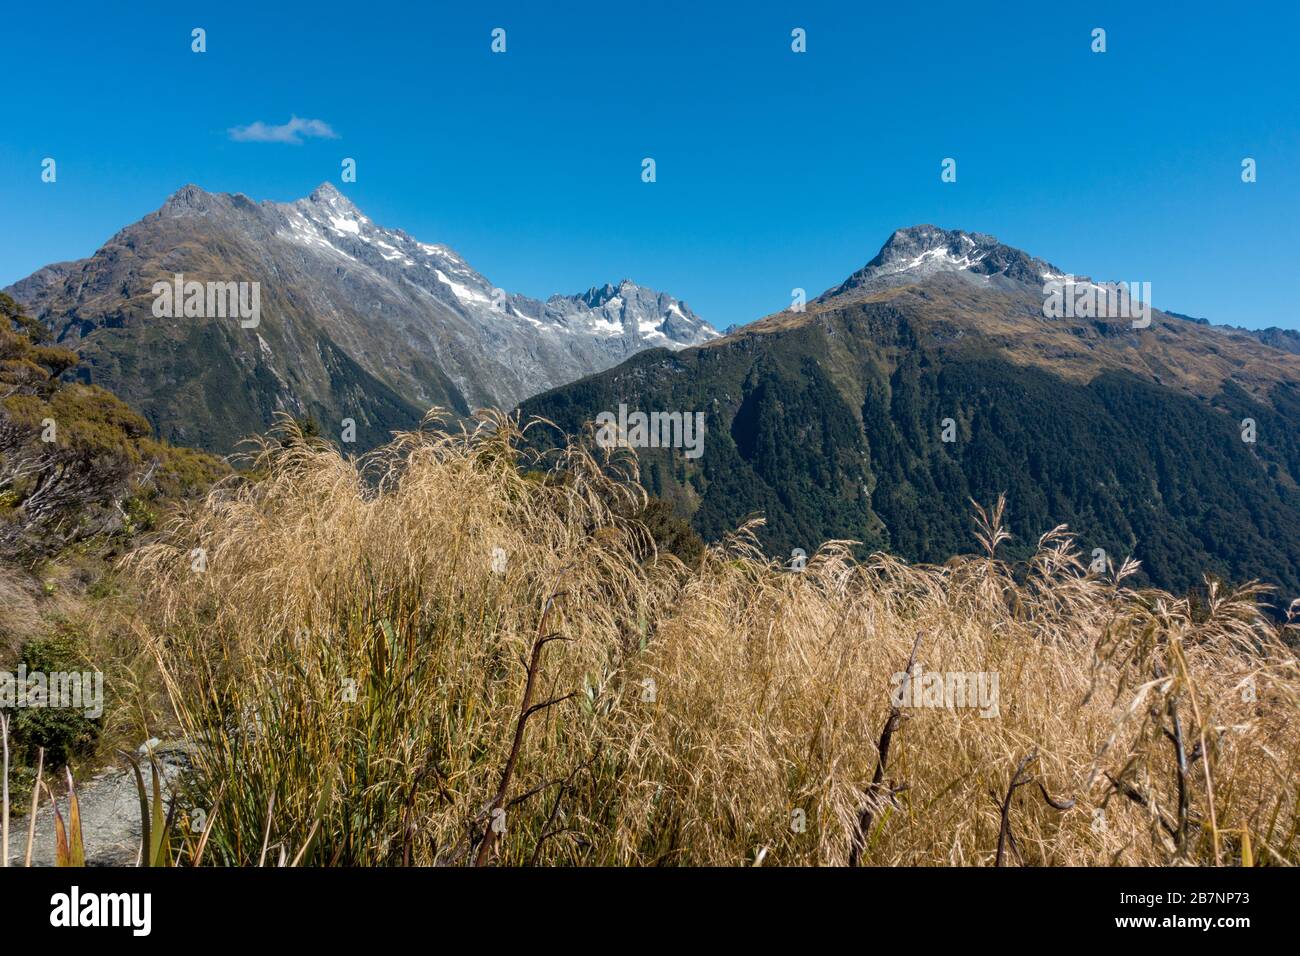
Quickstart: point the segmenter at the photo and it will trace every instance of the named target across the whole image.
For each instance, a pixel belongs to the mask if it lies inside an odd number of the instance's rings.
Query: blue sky
[[[49,262],[88,256],[118,229],[155,209],[181,184],[289,201],[330,179],[377,222],[456,249],[498,286],[540,297],[628,277],[679,296],[719,328],[787,307],[793,286],[818,294],[870,260],[893,229],[922,222],[994,234],[1069,271],[1102,279],[1151,282],[1156,307],[1254,327],[1300,327],[1300,306],[1290,284],[1300,272],[1300,102],[1294,85],[1297,4],[971,3],[746,3],[576,4],[314,3],[296,12],[276,3],[97,3],[8,7],[5,78],[0,97],[0,286]],[[232,140],[231,128],[288,122],[291,116],[326,123],[338,138],[304,137],[299,144]],[[207,29],[207,53],[191,53],[191,28]],[[1241,183],[1242,158],[1257,159],[1258,183]],[[1092,28],[1107,29],[1107,53],[1090,52]],[[343,157],[357,159],[357,182],[338,180]],[[957,183],[940,182],[943,158],[957,159]],[[489,52],[494,27],[506,29],[507,53]],[[57,183],[40,182],[44,157],[57,159]],[[807,54],[790,51],[794,27],[807,30]],[[657,162],[657,183],[641,182],[641,159]]]

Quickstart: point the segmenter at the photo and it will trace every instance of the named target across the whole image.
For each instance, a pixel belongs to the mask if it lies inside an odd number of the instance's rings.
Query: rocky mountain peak
[[[616,298],[624,299],[641,292],[649,292],[656,296],[660,293],[645,289],[626,277],[615,284],[607,283],[600,286],[595,286],[575,297],[590,308],[597,309],[601,308]]]
[[[716,337],[718,333],[691,311],[687,305],[670,295],[640,285],[625,277],[617,283],[606,283],[575,295],[550,297],[546,304],[548,313],[564,326],[584,325],[599,331],[601,335],[628,336],[631,340],[662,347],[679,348],[702,343]]]
[[[837,287],[824,294],[821,300],[856,291],[865,291],[912,283],[940,273],[957,274],[981,283],[1039,285],[1048,277],[1062,274],[1053,265],[1013,247],[1005,245],[992,235],[922,224],[895,231],[872,260]]]
[[[205,212],[211,207],[213,195],[193,183],[184,185],[171,194],[160,209],[159,213],[172,215]]]
[[[255,201],[239,193],[208,192],[192,183],[177,190],[158,210],[125,227],[88,259],[45,268],[9,289],[52,329],[58,341],[78,350],[93,381],[120,393],[142,409],[163,437],[226,452],[243,436],[269,427],[276,409],[338,421],[348,417],[368,423],[363,445],[377,443],[393,428],[411,427],[433,405],[467,416],[478,407],[511,408],[524,398],[610,367],[645,348],[681,349],[713,339],[718,334],[674,297],[626,280],[591,288],[584,296],[553,296],[545,301],[503,291],[445,244],[425,242],[371,220],[332,184],[324,182],[305,197],[289,202]],[[259,283],[261,311],[257,328],[244,328],[221,314],[160,321],[151,311],[151,288],[179,273],[210,280]],[[193,387],[185,402],[177,401],[174,383],[184,380]]]
[[[578,296],[581,301],[590,308],[601,308],[618,294],[619,288],[609,283],[593,287]]]
[[[356,211],[357,207],[339,190],[332,183],[323,182],[311,192],[307,199],[309,203],[334,209],[346,209]]]

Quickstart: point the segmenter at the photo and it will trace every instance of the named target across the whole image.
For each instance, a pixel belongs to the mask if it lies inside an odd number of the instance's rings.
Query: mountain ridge
[[[227,453],[243,436],[266,429],[277,413],[316,418],[330,434],[352,420],[361,449],[380,443],[395,429],[414,427],[434,405],[462,417],[483,406],[509,407],[531,394],[610,366],[644,348],[680,348],[718,336],[678,298],[623,280],[620,295],[592,307],[579,295],[554,295],[544,301],[498,289],[446,244],[421,242],[403,231],[376,224],[337,188],[326,182],[293,202],[255,201],[240,193],[213,193],[189,183],[174,191],[159,208],[120,230],[88,258],[48,265],[6,289],[52,329],[56,340],[84,356],[77,375],[116,391],[145,414],[161,435],[176,442]],[[258,281],[262,315],[255,329],[212,318],[171,319],[154,316],[151,289],[179,274],[198,282]]]
[[[824,540],[849,539],[914,560],[940,562],[969,548],[970,498],[987,504],[1006,490],[1017,550],[1063,522],[1113,560],[1133,555],[1143,562],[1142,580],[1177,591],[1194,587],[1204,571],[1234,583],[1256,578],[1300,596],[1300,358],[1246,335],[1152,309],[1150,327],[1135,328],[1130,318],[1044,316],[1044,285],[1063,275],[1047,262],[977,234],[935,230],[924,249],[895,240],[862,269],[800,310],[775,313],[710,342],[670,354],[650,353],[522,402],[520,414],[548,419],[572,435],[601,412],[620,408],[706,414],[704,454],[693,462],[670,449],[640,449],[642,481],[648,491],[670,500],[704,538],[719,539],[755,512],[767,517],[759,539],[773,556],[813,550]]]
[[[1041,282],[1048,279],[1063,277],[1064,273],[1047,262],[1001,242],[989,234],[968,232],[960,229],[943,229],[928,223],[895,230],[874,258],[838,285],[819,296],[817,301],[823,301],[855,291],[881,288],[940,272],[968,272],[987,281],[999,277],[1016,282]]]

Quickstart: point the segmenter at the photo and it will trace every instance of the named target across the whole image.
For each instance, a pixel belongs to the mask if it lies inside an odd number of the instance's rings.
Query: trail
[[[138,858],[141,838],[140,803],[133,770],[110,766],[77,787],[87,866],[135,866]],[[36,817],[36,827],[32,858],[32,866],[54,866],[56,857],[55,816],[48,797],[43,793]],[[22,866],[26,851],[29,817],[25,814],[10,818],[10,866]],[[162,772],[164,798],[170,792],[167,786],[176,784],[184,766],[184,753],[158,751]],[[153,772],[146,758],[142,763],[142,772],[147,790],[151,795]],[[66,826],[68,822],[68,800],[65,793],[56,798]]]

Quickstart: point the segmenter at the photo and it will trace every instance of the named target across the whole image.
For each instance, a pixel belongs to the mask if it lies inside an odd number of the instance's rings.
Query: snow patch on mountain
[[[628,279],[592,288],[583,294],[553,296],[543,302],[516,295],[500,294],[511,303],[506,309],[497,305],[497,291],[491,282],[468,265],[463,258],[444,244],[420,242],[400,231],[378,227],[334,187],[325,183],[308,197],[284,207],[291,241],[330,250],[377,271],[383,277],[411,282],[438,298],[454,303],[459,311],[470,311],[483,324],[522,321],[536,331],[593,337],[601,341],[623,341],[618,354],[626,355],[649,345],[679,349],[717,338],[719,334],[675,297],[640,286]]]
[[[938,274],[951,274],[982,285],[1012,286],[1039,285],[1048,277],[1064,276],[1048,263],[1002,243],[991,235],[943,229],[930,225],[920,225],[896,231],[869,263],[842,283],[819,297],[819,301],[852,292],[864,292],[917,282]]]

